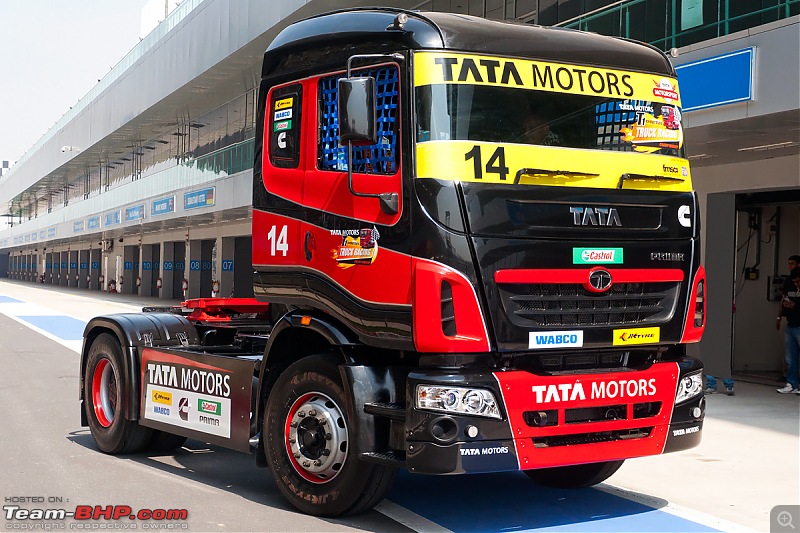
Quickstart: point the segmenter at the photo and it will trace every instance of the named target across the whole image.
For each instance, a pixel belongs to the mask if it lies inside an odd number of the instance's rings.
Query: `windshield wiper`
[[[623,185],[626,180],[639,180],[662,181],[681,182],[685,182],[686,180],[682,178],[667,176],[649,175],[630,173],[626,173],[621,175],[617,185],[617,189],[622,189]]]
[[[514,184],[519,184],[520,180],[523,175],[546,174],[551,176],[558,175],[562,175],[568,177],[579,177],[583,176],[588,177],[598,177],[600,174],[595,173],[565,170],[556,170],[536,168],[523,168],[518,171],[515,177]]]

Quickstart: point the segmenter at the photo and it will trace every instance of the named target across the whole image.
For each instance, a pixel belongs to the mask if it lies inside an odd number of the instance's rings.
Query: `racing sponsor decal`
[[[365,228],[354,230],[330,230],[331,236],[341,236],[342,240],[340,245],[331,251],[331,257],[337,262],[339,267],[344,268],[349,268],[356,265],[371,265],[377,257],[378,251],[378,241],[380,234],[375,226],[371,228]]]
[[[416,52],[415,58],[414,85],[421,86],[436,84],[462,84],[507,86],[521,89],[558,92],[595,96],[616,97],[680,104],[677,80],[665,77],[656,80],[652,75],[642,73],[548,62],[491,56],[453,53],[429,52]]]
[[[675,176],[671,173],[664,171],[664,165],[686,170],[685,179],[673,179],[654,182],[649,180],[627,180],[624,185],[626,189],[690,192],[692,188],[688,161],[682,158],[665,156],[647,157],[632,151],[582,150],[569,150],[570,169],[567,173],[557,170],[549,172],[530,169],[533,160],[540,169],[561,169],[564,165],[564,154],[561,149],[544,146],[464,140],[439,140],[418,143],[416,147],[417,179],[429,178],[454,181],[497,184],[617,189],[621,174],[635,173],[650,176]],[[487,164],[494,171],[486,171]]]
[[[623,264],[623,248],[573,248],[573,264]]]
[[[680,262],[685,261],[685,253],[675,252],[650,252],[650,261],[678,261]]]
[[[292,109],[284,109],[286,110],[276,111],[274,114],[274,122],[276,122],[292,118]]]
[[[275,122],[274,125],[273,131],[277,132],[279,131],[290,130],[292,127],[292,121],[290,120],[284,120],[286,121],[279,122]]]
[[[682,436],[699,432],[700,430],[699,426],[695,426],[686,428],[676,429],[672,431],[673,437]]]
[[[662,148],[679,148],[683,143],[683,133],[680,122],[680,112],[678,108],[671,106],[661,106],[661,116],[648,113],[636,113],[636,122],[627,127],[620,129],[623,141],[632,143],[634,151],[641,152],[654,152]],[[678,166],[666,165],[662,169],[665,173],[678,174],[679,170]]]
[[[274,110],[277,111],[285,109],[292,107],[293,103],[293,97],[281,99],[274,101]]]
[[[531,389],[534,395],[536,404],[544,404],[590,400],[608,400],[642,398],[657,395],[656,379],[627,379],[597,380],[585,385],[578,379],[573,383],[567,383],[543,385],[533,385]]]
[[[146,393],[143,411],[145,418],[222,437],[229,438],[231,434],[231,399],[230,372],[220,369],[196,368],[180,364],[160,362],[147,362],[143,373]],[[173,396],[178,399],[177,409],[172,403]],[[167,397],[169,402],[164,402]]]
[[[565,348],[568,347],[583,347],[583,330],[566,330],[568,331],[529,332],[529,349],[536,349]]]
[[[459,451],[463,472],[486,472],[515,471],[519,469],[519,464],[517,460],[513,441],[489,441],[491,442],[469,443],[464,443],[460,445]]]
[[[172,405],[172,394],[168,392],[163,391],[154,389],[152,392],[152,398],[153,402],[168,405]]]
[[[613,346],[633,345],[656,343],[660,341],[660,327],[651,327],[649,328],[621,329],[613,329]]]

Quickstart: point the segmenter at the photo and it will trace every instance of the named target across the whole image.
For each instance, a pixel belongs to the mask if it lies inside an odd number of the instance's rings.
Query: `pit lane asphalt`
[[[21,282],[0,281],[0,353],[5,364],[0,385],[4,432],[0,440],[1,496],[57,496],[76,504],[99,505],[119,504],[139,508],[188,508],[190,531],[337,531],[342,530],[415,531],[700,531],[769,530],[769,510],[775,505],[800,502],[798,478],[800,398],[775,394],[774,388],[737,382],[736,397],[710,396],[703,443],[698,448],[684,452],[628,461],[607,483],[591,489],[564,491],[536,487],[522,473],[444,477],[401,474],[387,499],[376,511],[345,519],[323,520],[295,513],[279,495],[268,470],[255,468],[251,456],[192,441],[175,453],[110,457],[96,451],[88,429],[79,427],[78,396],[78,354],[83,326],[93,316],[115,312],[137,312],[144,305],[164,305],[166,301],[61,288],[45,288]]]

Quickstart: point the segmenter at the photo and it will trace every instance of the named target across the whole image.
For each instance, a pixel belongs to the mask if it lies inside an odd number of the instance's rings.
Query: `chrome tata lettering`
[[[616,209],[609,207],[570,207],[569,210],[573,215],[573,225],[611,226],[616,226],[623,227],[620,218]]]
[[[591,383],[589,399],[616,399],[651,396],[656,395],[656,381],[654,377],[650,379],[628,380],[623,379],[605,382],[600,381]],[[570,385],[570,383],[532,386],[532,391],[535,395],[535,402],[538,404],[563,402],[581,400],[586,400],[587,396],[583,385],[580,381]]]

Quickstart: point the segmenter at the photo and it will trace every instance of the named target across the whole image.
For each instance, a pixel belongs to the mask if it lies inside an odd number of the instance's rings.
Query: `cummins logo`
[[[573,224],[584,226],[588,225],[597,226],[605,226],[609,227],[614,226],[623,227],[620,218],[616,209],[611,207],[570,207],[569,209],[573,216]]]

